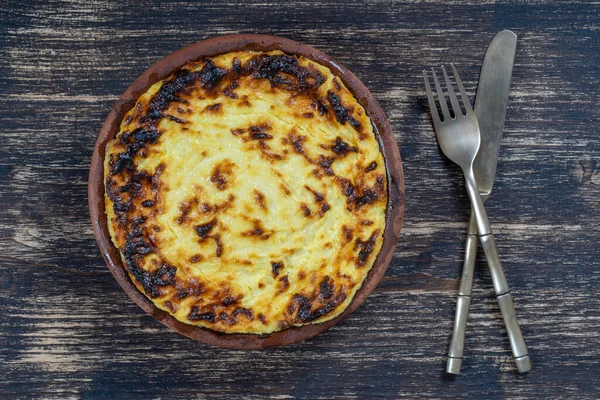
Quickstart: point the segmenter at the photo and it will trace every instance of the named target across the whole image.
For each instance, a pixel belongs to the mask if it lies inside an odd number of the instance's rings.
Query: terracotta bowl
[[[261,349],[297,343],[327,330],[345,318],[359,306],[375,288],[385,272],[394,252],[400,233],[403,218],[404,204],[403,174],[400,156],[396,141],[384,112],[369,91],[357,77],[329,56],[309,46],[281,37],[254,34],[241,34],[217,37],[195,43],[169,55],[147,70],[123,93],[110,112],[98,136],[91,162],[88,191],[89,206],[94,235],[108,267],[123,290],[148,314],[170,328],[190,338],[221,347],[239,349]],[[183,323],[158,308],[132,283],[110,238],[105,215],[103,165],[106,144],[115,137],[124,116],[134,105],[137,99],[152,85],[189,62],[205,56],[211,56],[244,49],[263,51],[279,50],[292,55],[301,55],[328,67],[339,77],[365,108],[372,121],[384,154],[388,176],[389,197],[383,247],[366,279],[348,307],[341,315],[327,322],[290,328],[266,335],[244,334],[226,334]]]

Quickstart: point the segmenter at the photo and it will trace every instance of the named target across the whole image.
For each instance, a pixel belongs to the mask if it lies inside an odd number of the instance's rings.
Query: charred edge
[[[189,293],[186,288],[178,288],[177,294],[177,298],[180,300],[182,300],[186,298],[189,294]]]
[[[366,167],[365,172],[367,172],[367,173],[376,169],[377,167],[377,162],[375,161],[373,161]]]
[[[379,234],[379,230],[376,230],[369,238],[367,241],[363,241],[359,238],[357,238],[355,243],[354,250],[355,252],[359,248],[361,249],[358,255],[357,262],[357,267],[362,267],[365,265],[366,261],[373,250],[375,245],[376,239]]]
[[[146,172],[133,172],[132,174],[125,176],[125,182],[120,186],[115,179],[108,176],[106,179],[106,194],[113,204],[113,209],[116,215],[116,220],[119,225],[125,228],[129,221],[129,217],[128,213],[133,207],[133,203],[134,199],[148,197],[150,189],[155,192],[154,188],[158,186],[158,177],[164,167],[160,164],[154,175],[150,175]],[[151,203],[142,202],[142,208]]]
[[[154,206],[155,202],[151,200],[146,200],[141,203],[142,206],[147,208],[150,207]]]
[[[337,137],[333,145],[330,146],[330,149],[339,156],[343,157],[345,156],[350,152],[358,152],[358,148],[351,146],[345,142],[339,137]]]
[[[240,59],[236,57],[234,57],[232,61],[232,67],[231,69],[234,74],[241,74],[242,70],[242,65]]]
[[[266,325],[267,323],[267,321],[264,315],[263,314],[259,314],[257,318],[263,325]]]
[[[161,296],[160,287],[176,284],[176,274],[177,268],[164,263],[157,269],[153,272],[146,271],[139,267],[139,261],[147,254],[154,252],[154,249],[142,239],[136,238],[137,239],[127,241],[124,249],[121,249],[125,259],[125,263],[128,269],[135,279],[142,287],[147,295],[152,298]]]
[[[230,72],[217,67],[212,60],[208,58],[203,60],[205,66],[199,71],[191,71],[185,68],[180,70],[164,81],[161,87],[149,102],[147,113],[148,118],[155,120],[165,117],[164,112],[172,102],[187,103],[187,101],[179,96],[183,93],[189,93],[189,89],[198,83],[206,90],[212,90],[229,74],[232,81],[223,90],[224,95],[234,99],[239,97],[233,92],[239,85],[235,80],[244,75],[250,76],[256,79],[267,79],[274,86],[278,86],[290,91],[299,93],[318,88],[325,80],[323,74],[312,66],[306,67],[300,65],[296,57],[285,55],[270,55],[262,54],[253,57],[242,66],[240,59],[234,59]],[[315,108],[322,114],[327,113],[327,107],[323,100]]]
[[[273,278],[276,278],[279,274],[280,271],[284,266],[282,262],[271,262],[272,270],[272,274]]]
[[[364,205],[373,203],[381,197],[384,193],[384,179],[383,175],[379,175],[376,179],[376,182],[373,188],[364,188],[362,194],[356,197],[355,202],[355,209],[357,210]]]
[[[287,321],[281,320],[283,321],[278,321],[278,323],[277,324],[279,329],[281,330],[289,328],[291,324]]]
[[[160,176],[164,170],[165,169],[165,165],[161,163],[158,166],[155,173],[151,176],[152,192],[156,194],[157,193],[159,189],[161,184],[160,181]]]
[[[217,317],[217,321],[221,321],[219,322],[232,326],[230,325],[234,325],[237,321],[235,319],[235,318],[229,316],[226,312],[222,311],[221,311]]]
[[[171,77],[165,81],[157,93],[155,94],[150,102],[147,113],[148,117],[152,119],[159,119],[163,117],[163,111],[167,109],[171,102],[187,103],[187,101],[179,97],[178,94],[187,91],[189,87],[194,85],[196,81],[199,81],[201,86],[206,89],[210,90],[226,75],[226,71],[217,67],[212,60],[206,58],[204,66],[201,71],[192,72],[187,69],[182,69],[177,72]]]
[[[308,90],[315,89],[325,82],[325,78],[322,73],[314,68],[307,68],[300,65],[297,58],[286,55],[269,55],[263,54],[254,57],[247,61],[242,69],[241,74],[250,75],[255,78],[261,78],[269,80],[271,86],[279,86],[289,91],[300,92],[304,92]]]
[[[210,311],[206,311],[197,306],[193,306],[190,311],[190,312],[187,317],[188,320],[193,321],[204,321],[212,323],[214,323],[216,319],[216,316],[214,312]]]
[[[385,178],[383,175],[379,175],[376,179],[375,188],[376,191],[380,194],[384,193],[385,186],[384,184]]]
[[[113,204],[113,208],[117,216],[128,211],[131,207],[131,196],[128,192],[130,188],[129,184],[119,187],[113,179],[107,176],[105,184],[106,190],[106,194]]]
[[[216,113],[221,113],[222,111],[222,104],[220,103],[215,103],[204,108],[203,112]]]
[[[115,175],[125,170],[134,170],[133,160],[136,154],[142,149],[146,147],[150,144],[155,144],[157,140],[160,136],[160,132],[156,130],[153,126],[148,127],[141,127],[130,133],[129,132],[125,132],[120,136],[119,141],[126,146],[126,150],[123,152],[116,155],[116,159],[112,154],[109,163],[110,174]]]
[[[186,124],[187,122],[187,121],[181,118],[176,117],[171,115],[167,115],[166,118],[174,122],[182,124]]]
[[[225,296],[221,301],[222,305],[227,307],[235,304],[238,303],[239,299],[237,297],[231,296]]]
[[[253,312],[249,309],[242,307],[238,307],[232,312],[232,316],[236,318],[237,320],[238,315],[242,315],[244,316],[249,320],[253,320],[254,316]]]
[[[302,117],[309,119],[314,117],[314,113],[310,112],[308,112],[301,115],[304,116]]]
[[[144,224],[147,218],[144,216],[136,216],[130,219],[130,228],[126,237],[126,241],[139,241],[144,235],[144,230],[143,232]],[[142,254],[144,255],[148,253]]]
[[[206,59],[203,69],[199,72],[198,77],[204,89],[211,89],[215,87],[227,73],[226,70],[217,67],[211,59]]]
[[[164,305],[168,308],[171,313],[175,313],[177,311],[178,307],[178,305],[176,308],[170,300],[166,300],[164,303]]]
[[[181,69],[168,79],[164,81],[160,89],[152,98],[148,106],[147,113],[148,117],[152,119],[159,119],[163,117],[163,111],[167,109],[171,102],[187,103],[187,101],[176,95],[188,86],[192,85],[198,74],[185,69]]]
[[[337,77],[336,77],[332,80],[334,88],[338,91],[342,90],[341,89],[341,87],[340,82],[339,82]]]
[[[238,95],[233,91],[239,87],[239,84],[236,82],[232,82],[228,85],[227,85],[223,91],[223,95],[228,97],[232,99],[237,99]]]
[[[295,294],[292,299],[288,307],[288,311],[291,315],[296,310],[295,322],[300,322],[305,323],[313,321],[326,315],[336,308],[339,303],[343,302],[346,294],[341,293],[337,296],[336,296],[327,303],[313,311],[312,308],[312,301],[307,297],[300,294]]]
[[[329,276],[325,276],[323,280],[319,285],[319,297],[323,300],[331,298],[333,294],[333,285],[332,280]]]
[[[377,191],[371,188],[366,188],[361,196],[356,198],[355,203],[356,210],[357,210],[364,205],[373,203],[378,197],[377,192]]]
[[[194,296],[199,297],[204,291],[203,284],[191,284],[186,287],[181,286],[178,281],[175,286],[177,299],[182,300],[189,296]]]
[[[187,101],[178,96],[181,92],[185,92],[198,81],[203,89],[209,90],[213,89],[221,80],[227,74],[226,70],[217,67],[211,59],[204,59],[204,66],[200,71],[192,72],[187,69],[181,69],[163,83],[158,92],[154,95],[149,104],[147,114],[150,119],[159,119],[163,117],[163,111],[167,109],[172,102],[187,103]]]
[[[334,112],[336,119],[339,123],[343,125],[346,121],[354,128],[358,131],[361,126],[360,122],[351,116],[351,110],[347,108],[342,105],[340,97],[332,91],[327,91],[327,98]]]
[[[266,211],[267,209],[266,199],[264,194],[258,190],[254,189],[254,191],[253,189],[254,199],[257,204],[261,209]]]
[[[119,224],[127,227],[127,234],[125,238],[125,244],[120,249],[125,261],[125,266],[149,297],[154,298],[161,295],[159,288],[165,286],[174,284],[176,280],[175,276],[177,268],[164,263],[154,271],[146,271],[138,266],[147,254],[156,252],[154,246],[144,238],[144,225],[147,220],[145,216],[136,216],[128,219],[125,210],[130,208],[132,199],[144,195],[144,188],[148,187],[153,178],[146,173],[135,173],[127,183],[125,190],[117,189],[114,184],[108,187],[107,192],[113,203]],[[129,198],[121,198],[125,195]]]
[[[311,104],[312,108],[316,110],[321,116],[327,114],[329,110],[329,108],[326,103],[326,100],[323,98],[318,98],[320,99],[315,99]]]
[[[163,263],[156,271],[153,276],[152,284],[162,287],[172,285],[176,282],[176,275],[177,267],[173,266]]]
[[[209,235],[212,230],[217,223],[217,219],[215,218],[210,221],[204,224],[199,225],[195,226],[196,231],[199,236],[203,239],[205,239],[210,236]]]

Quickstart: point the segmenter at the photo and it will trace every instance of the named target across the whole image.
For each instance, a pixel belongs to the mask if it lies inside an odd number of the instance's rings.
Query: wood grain
[[[600,5],[589,2],[403,1],[273,2],[204,2],[6,1],[0,3],[0,398],[93,398],[233,398],[441,398],[600,398],[600,189],[600,109]],[[405,174],[406,210],[402,237],[385,278],[363,306],[335,328],[302,344],[262,352],[215,349],[182,337],[146,316],[121,290],[104,265],[92,235],[87,208],[86,185],[90,158],[97,133],[113,103],[133,80],[162,57],[186,45],[213,35],[244,32],[275,34],[310,44],[338,59],[362,79],[388,113],[400,147]],[[439,152],[427,111],[421,75],[422,68],[454,61],[470,95],[474,95],[481,61],[490,39],[501,29],[513,29],[519,38],[511,93],[494,194],[487,207],[535,369],[525,376],[515,373],[509,345],[483,258],[479,255],[462,375],[453,379],[442,374],[450,335],[469,208],[460,171]]]

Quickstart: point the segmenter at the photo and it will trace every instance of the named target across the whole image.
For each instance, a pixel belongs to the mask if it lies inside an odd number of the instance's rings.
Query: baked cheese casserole
[[[267,52],[237,51],[189,63],[147,90],[123,119],[117,136],[107,145],[104,169],[106,190],[105,202],[110,234],[132,281],[155,305],[185,323],[228,333],[266,334],[286,328],[330,320],[344,311],[368,274],[382,246],[387,204],[387,179],[385,162],[369,116],[345,85],[328,68],[306,58],[288,55],[278,51]]]

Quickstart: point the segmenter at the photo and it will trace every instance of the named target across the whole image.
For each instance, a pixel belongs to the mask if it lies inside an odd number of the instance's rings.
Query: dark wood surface
[[[600,138],[600,5],[585,2],[375,1],[312,1],[210,2],[1,1],[0,10],[0,398],[328,398],[507,398],[600,398]],[[176,334],[142,312],[118,286],[104,264],[92,235],[86,197],[89,162],[97,134],[114,101],[146,68],[173,51],[208,36],[241,32],[276,34],[310,44],[338,59],[366,83],[388,114],[398,140],[405,170],[406,206],[404,229],[393,260],[379,287],[355,313],[333,329],[301,344],[267,351],[237,351],[214,348]],[[508,27],[519,36],[511,94],[494,195],[487,205],[535,369],[519,376],[513,365],[508,342],[485,263],[479,255],[462,375],[454,379],[443,374],[450,336],[469,208],[459,169],[440,154],[428,114],[421,73],[424,67],[455,62],[470,94],[474,94],[483,55],[494,34]]]

